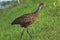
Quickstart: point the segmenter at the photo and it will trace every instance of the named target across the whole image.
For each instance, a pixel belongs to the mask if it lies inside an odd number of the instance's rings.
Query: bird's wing
[[[28,22],[33,23],[35,19],[36,19],[34,15],[30,14],[27,14],[23,15],[14,20],[15,23],[19,24],[28,23]]]
[[[30,22],[32,20],[33,16],[31,15],[25,15],[21,17],[20,22],[25,23],[23,22],[27,23],[25,22]]]
[[[21,16],[18,21],[21,23],[33,22],[35,20],[35,16],[34,16],[31,14],[27,14],[22,16]]]

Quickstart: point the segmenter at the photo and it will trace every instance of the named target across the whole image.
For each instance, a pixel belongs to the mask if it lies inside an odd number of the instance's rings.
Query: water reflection
[[[4,1],[0,2],[0,9],[8,8],[13,5],[13,6],[17,5],[17,4],[16,0],[13,1],[11,0],[12,1],[8,0],[6,1]]]
[[[0,5],[0,9],[2,9],[10,7],[12,5],[6,5],[4,6]]]

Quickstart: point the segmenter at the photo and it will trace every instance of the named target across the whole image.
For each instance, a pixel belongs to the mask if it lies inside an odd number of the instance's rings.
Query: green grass
[[[29,33],[30,31],[33,38],[32,40],[60,40],[60,1],[58,0],[52,0],[54,1],[50,0],[34,0],[36,1],[32,0],[26,0],[25,3],[19,6],[11,8],[1,10],[0,8],[0,40],[19,40],[21,32],[22,32],[23,28],[20,27],[20,25],[11,25],[11,22],[16,18],[24,14],[34,12],[37,8],[39,3],[43,2],[44,3],[47,5],[47,8],[45,8],[41,9],[40,13],[42,13],[38,15],[38,19],[31,25],[30,25],[28,29],[29,29]],[[29,36],[26,32],[26,30],[23,35],[22,40],[31,40]]]

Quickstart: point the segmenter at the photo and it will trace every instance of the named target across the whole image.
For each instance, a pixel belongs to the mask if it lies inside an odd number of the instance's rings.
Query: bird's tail
[[[11,25],[14,25],[15,23],[16,22],[12,22]]]
[[[12,25],[14,25],[13,21],[11,24]]]
[[[18,24],[17,22],[13,21],[11,24],[11,25]]]

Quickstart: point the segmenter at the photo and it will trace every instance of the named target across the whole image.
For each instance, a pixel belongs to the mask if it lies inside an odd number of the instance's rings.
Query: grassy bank
[[[11,25],[11,22],[16,18],[24,14],[34,12],[37,8],[39,3],[43,2],[44,3],[47,5],[47,8],[45,8],[41,9],[40,13],[42,13],[38,15],[38,19],[31,25],[29,27],[29,33],[30,31],[33,38],[32,40],[60,40],[60,2],[59,4],[60,1],[58,0],[52,0],[54,1],[50,0],[34,0],[36,1],[32,0],[26,0],[25,3],[22,4],[16,7],[6,9],[2,9],[2,11],[0,8],[0,40],[19,40],[21,32],[22,32],[23,28],[20,27],[20,25]],[[25,30],[23,37],[22,36],[22,40],[31,40],[29,36],[26,32]]]

